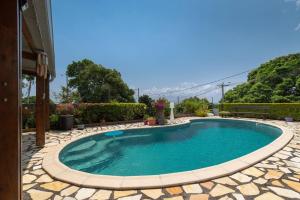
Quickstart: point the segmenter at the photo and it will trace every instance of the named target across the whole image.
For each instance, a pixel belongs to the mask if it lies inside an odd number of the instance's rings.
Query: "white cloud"
[[[181,99],[193,96],[197,96],[205,92],[209,92],[206,94],[201,95],[201,97],[215,96],[216,95],[222,91],[218,89],[217,90],[216,85],[213,85],[209,84],[200,87],[194,87],[197,86],[197,84],[192,82],[184,82],[176,86],[159,88],[154,86],[154,87],[146,89],[141,90],[141,94],[147,94],[154,98],[163,97],[165,97],[171,100],[175,100],[178,95]],[[193,89],[188,89],[186,88],[191,88]]]
[[[296,5],[297,9],[300,9],[300,0],[283,0],[286,2],[294,2]]]
[[[300,0],[283,0],[286,2],[291,2],[295,3],[297,10],[300,10]],[[300,23],[293,29],[296,31],[300,31]]]
[[[300,22],[295,28],[294,30],[296,31],[300,31]]]

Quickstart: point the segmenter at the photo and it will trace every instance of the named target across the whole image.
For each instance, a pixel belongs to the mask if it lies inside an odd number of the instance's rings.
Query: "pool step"
[[[77,170],[84,171],[89,171],[91,167],[92,168],[99,165],[99,164],[103,164],[101,163],[108,161],[111,156],[111,153],[104,153],[106,154],[102,154],[97,157],[95,157],[95,158],[81,164],[76,165],[74,166]]]
[[[76,146],[68,151],[69,156],[70,155],[74,154],[83,153],[87,151],[91,148],[95,146],[98,143],[94,140],[89,140],[91,141],[84,142],[84,143],[77,146]]]
[[[98,143],[86,151],[82,153],[79,153],[74,155],[70,155],[66,154],[65,156],[64,163],[69,164],[74,164],[84,162],[89,160],[96,156],[100,156],[105,150],[107,147],[107,143]]]
[[[110,165],[114,160],[110,158],[105,158],[107,159],[102,160],[96,164],[93,165],[83,169],[80,170],[83,171],[90,173],[98,174],[104,169]]]

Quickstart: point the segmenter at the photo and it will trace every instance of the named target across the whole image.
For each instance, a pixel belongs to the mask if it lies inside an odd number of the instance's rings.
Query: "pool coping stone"
[[[102,134],[110,131],[100,131],[92,132],[86,135],[78,137],[60,145],[52,148],[46,155],[43,160],[42,167],[50,176],[58,180],[73,184],[82,187],[86,187],[123,190],[128,189],[141,189],[139,188],[147,189],[163,187],[167,187],[188,184],[214,179],[230,175],[247,168],[274,154],[286,146],[293,137],[293,132],[287,128],[271,122],[261,122],[254,119],[247,119],[225,118],[227,119],[221,118],[225,120],[233,120],[250,121],[262,124],[270,125],[278,128],[282,130],[282,133],[279,137],[269,144],[263,147],[241,157],[216,165],[194,170],[182,172],[157,175],[137,176],[121,176],[97,175],[75,170],[68,167],[59,161],[59,153],[64,147],[73,142],[92,135]],[[147,127],[148,128],[172,127],[187,124],[196,119],[219,119],[210,117],[208,118],[194,118],[186,121],[186,122],[174,125]],[[139,128],[128,128],[125,130],[136,129],[141,129]]]

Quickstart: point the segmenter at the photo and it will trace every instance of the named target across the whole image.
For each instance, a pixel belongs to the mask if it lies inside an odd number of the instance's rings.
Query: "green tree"
[[[236,86],[235,88],[228,91],[227,91],[223,101],[227,102],[238,103],[238,102],[242,102],[243,97],[247,94],[250,89],[252,85],[246,83]]]
[[[242,102],[257,103],[259,103],[270,102],[272,93],[272,89],[267,85],[265,85],[259,82],[259,83],[254,84],[249,91],[248,94],[243,97]]]
[[[300,53],[284,56],[273,59],[261,65],[257,68],[251,71],[248,75],[247,82],[237,86],[226,93],[223,102],[236,103],[259,103],[282,102],[300,102]]]
[[[293,102],[299,100],[298,95],[296,97],[297,92],[297,88],[296,83],[292,78],[284,78],[282,82],[276,86],[274,92],[273,90],[272,102],[282,103],[285,102]]]
[[[195,111],[203,110],[207,110],[209,105],[209,101],[205,98],[199,99],[201,98],[195,97],[192,97],[185,99],[180,103],[176,105],[176,112],[179,113],[190,114],[194,114],[197,112]]]
[[[300,96],[300,74],[296,81],[295,88],[296,86],[295,91],[297,96]]]
[[[154,104],[154,100],[148,95],[143,95],[139,97],[138,101],[139,103],[143,103],[147,106],[146,113],[146,114],[150,116],[154,116],[155,114]]]
[[[81,61],[74,62],[68,66],[67,71],[67,75],[69,78],[68,86],[73,90],[78,91],[82,102],[109,102],[113,101],[124,102],[134,102],[134,91],[130,89],[127,85],[122,79],[121,74],[117,70],[105,68],[104,66],[96,64],[89,60],[85,59]]]
[[[80,96],[78,92],[76,90],[70,91],[71,90],[66,88],[68,87],[62,86],[58,94],[56,92],[54,95],[56,99],[57,99],[59,103],[65,103],[80,102]]]

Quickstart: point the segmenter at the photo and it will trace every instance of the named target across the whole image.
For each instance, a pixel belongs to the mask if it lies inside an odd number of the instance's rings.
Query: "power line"
[[[193,96],[200,97],[203,95],[207,94],[216,90],[219,89],[219,85],[215,85],[215,86],[208,88],[204,90],[202,90],[201,89],[200,94],[194,95],[190,95],[180,96],[183,98],[188,98]],[[228,86],[229,86],[240,84],[244,82],[236,82],[234,83],[229,83]],[[179,99],[179,95],[177,98]]]
[[[211,84],[215,83],[231,78],[242,75],[243,74],[247,73],[252,70],[249,70],[245,71],[229,76],[216,80],[201,84],[196,85],[192,87],[176,90],[163,92],[161,93],[159,93],[149,94],[153,96],[158,96],[160,95],[174,93],[181,92],[183,91],[192,89],[200,87]]]
[[[195,95],[199,97],[205,94],[209,93],[218,89],[219,89],[219,85],[215,86],[214,88],[210,88],[206,90],[203,90],[202,93],[201,93],[197,95]],[[237,82],[235,83],[230,83],[225,86],[227,86],[236,85],[241,83],[243,82]]]
[[[203,95],[211,92],[216,90],[217,89],[219,88],[217,86],[212,89],[206,90],[201,93],[195,96],[199,97]]]

